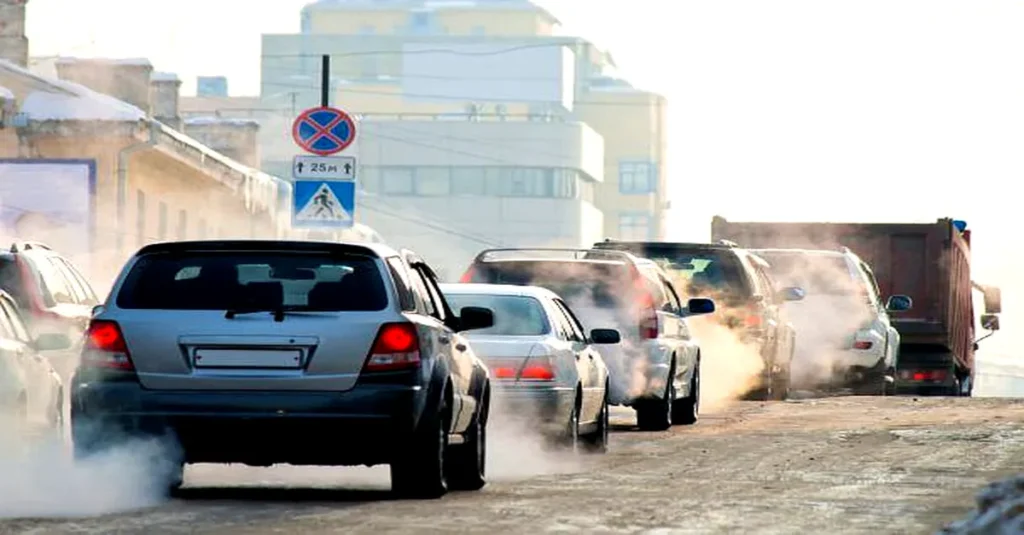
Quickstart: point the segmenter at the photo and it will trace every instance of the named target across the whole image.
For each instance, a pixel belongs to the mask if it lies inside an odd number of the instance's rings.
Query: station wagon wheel
[[[448,471],[447,476],[447,482],[450,490],[480,490],[486,483],[486,424],[488,412],[489,390],[485,387],[478,410],[465,434],[464,443],[449,446],[445,466]]]
[[[577,400],[574,404],[569,416],[569,420],[567,424],[565,443],[568,449],[576,454],[579,450],[580,437],[579,432],[579,404]]]
[[[445,458],[448,447],[447,402],[442,400],[441,406],[430,414],[425,414],[418,429],[414,432],[408,452],[391,464],[390,468],[393,490],[400,495],[415,498],[438,498],[447,493],[448,487],[445,475]]]

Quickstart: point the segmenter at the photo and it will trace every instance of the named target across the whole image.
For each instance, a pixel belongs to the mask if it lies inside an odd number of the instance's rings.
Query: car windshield
[[[845,259],[839,256],[792,253],[757,252],[758,255],[769,263],[772,275],[779,283],[780,287],[800,287],[809,295],[854,295],[863,293],[863,285],[852,275]]]
[[[380,311],[387,306],[388,296],[377,262],[370,256],[332,254],[204,252],[203,253],[157,254],[142,257],[132,268],[118,294],[116,306],[126,309],[213,310],[272,310],[279,309],[321,311]]]
[[[469,335],[530,336],[538,336],[546,334],[550,331],[547,317],[541,304],[537,299],[527,296],[447,293],[445,297],[453,309],[457,311],[464,307],[483,307],[492,310],[494,317],[493,327],[471,331]]]

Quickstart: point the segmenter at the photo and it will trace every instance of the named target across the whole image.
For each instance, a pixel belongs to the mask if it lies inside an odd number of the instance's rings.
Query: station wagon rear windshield
[[[376,260],[369,256],[350,254],[322,254],[275,252],[199,252],[193,253],[155,254],[140,258],[128,275],[117,296],[117,307],[126,309],[201,310],[251,310],[382,311],[388,305],[388,295]]]
[[[476,265],[471,281],[492,284],[529,285],[542,287],[552,291],[574,306],[605,308],[616,308],[630,299],[629,290],[632,286],[628,266],[621,262],[575,261],[540,260],[536,261],[520,261],[486,262]]]
[[[756,253],[770,264],[772,276],[784,287],[791,286],[802,288],[809,295],[850,295],[861,294],[865,289],[851,273],[844,257],[796,253],[758,252]]]
[[[529,336],[539,336],[549,333],[549,326],[546,315],[541,304],[537,299],[527,296],[447,293],[445,297],[455,312],[466,306],[483,307],[492,310],[494,317],[493,327],[471,331],[470,335]]]

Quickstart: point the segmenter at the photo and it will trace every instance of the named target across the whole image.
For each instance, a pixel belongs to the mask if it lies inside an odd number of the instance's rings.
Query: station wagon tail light
[[[117,322],[106,320],[91,320],[85,334],[85,342],[82,354],[81,365],[85,367],[132,371],[134,367],[122,332]]]
[[[421,362],[419,338],[418,331],[412,323],[388,323],[381,326],[365,365],[364,370],[370,372],[403,370],[417,368]]]
[[[658,338],[658,317],[654,299],[644,282],[643,276],[634,266],[632,269],[634,290],[637,296],[639,309],[639,336],[641,340]]]

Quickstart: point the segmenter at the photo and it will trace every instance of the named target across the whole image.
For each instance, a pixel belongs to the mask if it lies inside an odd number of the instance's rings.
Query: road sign
[[[293,210],[292,223],[294,227],[307,228],[321,228],[325,227],[342,228],[352,227],[354,223],[355,197],[355,182],[350,180],[335,181],[323,180],[296,180],[293,184]]]
[[[293,158],[293,171],[292,175],[294,179],[333,180],[355,180],[356,170],[356,161],[355,157],[341,156],[330,157],[298,155]]]
[[[339,109],[330,107],[320,107],[306,110],[295,119],[292,130],[293,138],[297,145],[305,151],[320,156],[328,156],[343,151],[354,142],[356,135],[355,121],[345,112]]]

